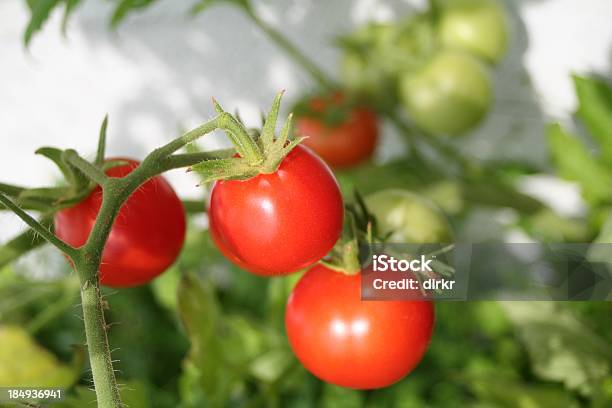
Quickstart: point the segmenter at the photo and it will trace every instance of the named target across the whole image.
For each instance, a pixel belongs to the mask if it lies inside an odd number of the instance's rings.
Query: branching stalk
[[[102,258],[102,254],[115,220],[122,206],[134,191],[147,180],[171,169],[191,166],[209,160],[228,158],[235,154],[237,150],[254,160],[262,157],[257,144],[240,123],[232,116],[224,111],[216,117],[150,153],[137,168],[123,178],[108,177],[100,166],[101,162],[100,152],[104,152],[106,119],[103,123],[95,165],[81,158],[75,150],[67,150],[62,153],[62,160],[74,167],[102,188],[102,203],[92,231],[85,245],[79,248],[74,248],[53,234],[48,228],[50,220],[48,216],[39,222],[15,204],[6,194],[17,196],[26,191],[25,189],[4,184],[0,184],[0,208],[4,206],[14,212],[39,236],[59,249],[71,259],[79,278],[84,322],[92,373],[99,408],[119,408],[123,406],[116,380],[107,336],[103,302],[100,291],[98,272]],[[210,152],[201,152],[186,154],[173,154],[200,137],[218,129],[224,130],[229,133],[236,148]],[[8,259],[14,259],[12,248],[8,248],[4,255]],[[21,245],[27,235],[23,234],[12,241]],[[40,241],[33,241],[31,246],[38,245]],[[56,154],[61,152],[55,148],[52,153]],[[24,253],[17,248],[19,254]],[[0,259],[3,254],[0,250]]]

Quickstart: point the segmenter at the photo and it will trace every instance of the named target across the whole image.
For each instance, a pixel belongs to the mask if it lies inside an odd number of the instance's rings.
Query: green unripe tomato
[[[492,98],[492,86],[490,77],[486,66],[476,58],[468,54],[455,51],[440,51],[418,71],[405,73],[400,79],[399,92],[404,107],[416,125],[422,129],[433,134],[449,134],[453,135],[465,132],[477,125],[484,117],[489,109]]]
[[[398,189],[387,189],[368,195],[365,199],[368,209],[377,219],[379,232],[383,235],[390,234],[388,242],[399,243],[413,243],[417,244],[434,243],[447,243],[452,241],[452,232],[449,222],[441,211],[429,200],[406,190]]]
[[[353,46],[347,45],[341,59],[341,65],[342,81],[349,90],[373,99],[374,103],[382,106],[393,105],[397,100],[396,94],[397,86],[393,76],[389,74],[390,69],[383,63],[387,60],[381,56],[387,54],[391,41],[392,27],[385,24],[369,24],[351,35],[347,42]]]
[[[506,54],[508,43],[508,23],[505,11],[495,0],[456,0],[447,2],[442,11],[439,26],[439,33],[442,44],[447,47],[467,51],[493,64],[499,61]]]

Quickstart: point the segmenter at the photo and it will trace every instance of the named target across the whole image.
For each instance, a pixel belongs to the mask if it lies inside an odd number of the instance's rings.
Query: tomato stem
[[[56,236],[43,225],[24,211],[5,195],[0,192],[0,203],[12,211],[38,234],[47,241],[72,258],[78,257],[78,251]]]
[[[251,6],[245,7],[240,5],[249,19],[266,34],[269,39],[274,42],[277,46],[285,51],[289,57],[293,59],[298,65],[305,69],[316,82],[322,87],[328,90],[338,89],[339,87],[333,79],[331,78],[297,47],[280,32],[260,18]]]

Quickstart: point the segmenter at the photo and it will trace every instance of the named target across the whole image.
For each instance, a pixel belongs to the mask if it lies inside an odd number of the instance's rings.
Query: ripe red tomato
[[[244,269],[260,275],[277,275],[290,273],[315,263],[327,254],[340,236],[343,219],[343,202],[337,181],[325,163],[308,149],[298,144],[283,160],[276,172],[269,174],[261,174],[246,180],[231,180],[219,181],[214,184],[211,193],[209,211],[210,232],[215,243],[225,256]]]
[[[329,269],[319,264],[308,271],[297,284],[288,301],[285,320],[287,333],[291,347],[299,360],[311,373],[324,381],[340,386],[358,389],[372,389],[386,387],[400,380],[415,368],[425,353],[432,335],[434,320],[434,309],[431,301],[362,301],[360,295],[361,278],[359,274],[350,276]]]
[[[331,166],[335,168],[344,168],[356,165],[370,158],[375,150],[378,139],[378,131],[377,118],[373,110],[358,106],[349,108],[348,112],[338,113],[345,115],[339,123],[326,123],[325,119],[319,115],[304,115],[296,118],[296,133],[301,136],[308,136],[303,143],[312,149]],[[330,98],[316,98],[310,101],[310,109],[315,113],[323,113],[327,110],[337,108],[343,103],[344,97],[340,94],[336,94]]]
[[[164,271],[175,261],[181,250],[185,237],[186,224],[184,208],[180,200],[168,182],[159,175],[140,186],[123,205],[114,223],[104,250],[99,273],[102,285],[114,287],[128,287],[140,285],[148,282]],[[84,246],[92,229],[102,201],[102,191],[99,186],[84,200],[75,206],[59,211],[54,217],[55,231],[59,237],[75,247]],[[128,174],[139,165],[137,161],[121,158],[111,160],[124,160],[130,164],[109,169],[106,173],[111,177],[121,178]]]

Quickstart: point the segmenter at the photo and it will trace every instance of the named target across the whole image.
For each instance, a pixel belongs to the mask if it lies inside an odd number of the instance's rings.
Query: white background
[[[112,3],[99,0],[85,0],[69,22],[66,38],[60,34],[61,13],[55,13],[27,51],[22,45],[22,34],[29,18],[24,0],[1,0],[0,5],[0,180],[30,186],[46,185],[60,177],[52,164],[32,153],[41,145],[75,148],[86,156],[93,153],[99,126],[104,114],[110,113],[108,153],[141,158],[153,148],[176,136],[179,130],[197,125],[211,116],[210,97],[214,95],[228,110],[240,109],[242,116],[253,123],[278,90],[287,89],[288,98],[295,97],[311,85],[306,75],[297,68],[236,10],[227,6],[218,6],[193,19],[187,13],[194,0],[161,0],[147,11],[132,16],[115,32],[109,32],[107,25]],[[513,18],[513,40],[510,54],[495,73],[497,95],[492,114],[480,128],[461,142],[464,149],[483,157],[526,155],[536,161],[545,161],[543,125],[552,120],[567,121],[575,108],[575,100],[569,74],[595,72],[610,77],[612,54],[612,0],[526,0],[506,3]],[[335,35],[369,19],[386,20],[420,2],[362,0],[346,1],[258,1],[258,9],[270,22],[282,22],[281,30],[298,43],[319,64],[332,74],[337,64],[337,52],[331,44]],[[182,196],[197,197],[203,193],[195,188],[196,179],[175,171],[168,176]],[[578,205],[574,189],[549,185],[544,194],[562,196],[559,211],[570,212]],[[13,215],[1,214],[0,219],[0,240],[21,229],[19,221]],[[392,132],[385,128],[385,143],[378,156],[383,159],[393,150],[394,140]],[[225,142],[218,135],[203,142],[206,147],[217,147]]]

